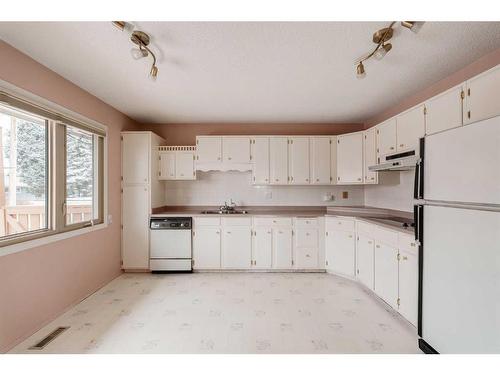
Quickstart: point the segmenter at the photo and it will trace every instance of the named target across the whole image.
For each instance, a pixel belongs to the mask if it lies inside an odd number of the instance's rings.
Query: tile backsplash
[[[220,205],[232,198],[239,206],[264,205],[293,205],[297,206],[304,205],[311,206],[364,205],[364,191],[363,186],[255,186],[251,185],[251,172],[197,172],[197,181],[167,181],[165,184],[166,204],[171,206],[180,205]],[[333,195],[333,200],[323,200],[328,195]],[[342,199],[343,192],[347,192],[348,199]]]

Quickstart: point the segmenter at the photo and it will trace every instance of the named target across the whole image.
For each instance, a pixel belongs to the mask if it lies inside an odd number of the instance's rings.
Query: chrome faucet
[[[224,205],[219,207],[219,210],[225,212],[227,212],[234,211],[236,207],[236,204],[231,197],[230,202],[228,206],[227,201],[224,201]]]

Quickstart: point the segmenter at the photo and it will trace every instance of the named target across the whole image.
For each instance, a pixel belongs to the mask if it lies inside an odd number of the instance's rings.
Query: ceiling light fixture
[[[365,56],[357,60],[356,64],[357,66],[356,70],[358,78],[364,78],[366,75],[365,69],[363,63],[364,62],[372,57],[378,60],[383,59],[392,48],[392,44],[388,42],[394,35],[394,30],[393,28],[396,22],[397,21],[393,21],[388,27],[380,29],[373,34],[372,40],[376,45],[373,51]],[[400,25],[415,32],[416,32],[420,29],[422,22],[410,21],[402,21]]]
[[[150,39],[149,35],[142,31],[137,30],[133,31],[133,25],[129,23],[122,21],[112,21],[112,24],[122,31],[131,32],[130,40],[138,47],[131,48],[131,54],[134,59],[137,60],[151,55],[153,60],[150,71],[150,77],[152,80],[156,80],[158,73],[158,68],[156,64],[156,57],[155,55],[148,46],[150,43]]]

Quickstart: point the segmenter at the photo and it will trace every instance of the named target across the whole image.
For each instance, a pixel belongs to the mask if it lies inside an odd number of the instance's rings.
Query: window
[[[105,135],[104,131],[0,92],[0,247],[22,241],[102,223],[104,216],[104,147]]]
[[[47,166],[47,125],[44,119],[33,116],[28,116],[4,106],[0,106],[0,143],[1,147],[0,164],[0,237],[8,237],[30,232],[48,229],[48,189]]]

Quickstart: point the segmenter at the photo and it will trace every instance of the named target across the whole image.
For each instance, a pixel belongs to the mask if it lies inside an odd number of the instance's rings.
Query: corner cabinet
[[[365,131],[364,134],[363,146],[364,148],[363,156],[364,154],[363,162],[363,166],[364,184],[378,184],[378,173],[369,170],[369,167],[377,164],[376,138],[376,131],[375,127]]]
[[[350,133],[352,134],[340,135],[337,138],[337,184],[363,184],[363,132]]]
[[[398,153],[410,150],[416,150],[418,153],[418,145],[419,139],[425,135],[425,105],[419,105],[397,116],[396,115],[397,131],[397,142],[396,149]]]
[[[159,160],[157,156],[158,146],[163,145],[165,140],[150,131],[138,131],[136,132],[121,132],[122,145],[121,149],[122,155],[122,195],[121,240],[122,266],[123,270],[149,270],[149,217],[153,208],[163,206],[165,197],[162,184],[156,177],[159,167]]]
[[[468,124],[500,115],[500,64],[466,81],[465,109],[464,114],[464,124]]]

